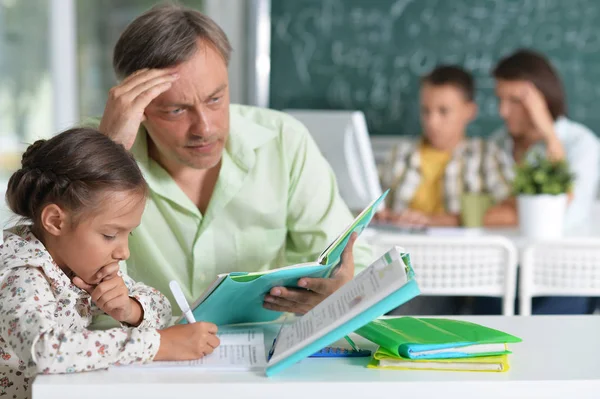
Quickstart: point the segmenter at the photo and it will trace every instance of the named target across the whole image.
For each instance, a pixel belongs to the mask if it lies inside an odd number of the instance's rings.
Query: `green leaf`
[[[547,173],[543,170],[535,170],[533,173],[533,180],[537,183],[542,184],[546,181],[547,177]]]
[[[526,160],[515,166],[515,178],[513,182],[513,191],[515,195],[522,194],[530,195],[545,194],[556,195],[569,192],[572,188],[575,176],[570,170],[568,164],[565,160],[552,162],[543,156],[543,154],[538,153],[530,160]]]

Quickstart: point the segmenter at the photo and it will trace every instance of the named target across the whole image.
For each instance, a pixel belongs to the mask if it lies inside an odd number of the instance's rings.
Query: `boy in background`
[[[437,67],[422,79],[420,97],[422,135],[402,142],[393,149],[389,162],[384,165],[380,171],[382,186],[390,189],[386,209],[378,215],[378,219],[385,222],[401,225],[434,226],[457,226],[461,224],[460,213],[460,200],[463,193],[490,194],[497,203],[510,195],[510,182],[513,177],[513,170],[502,166],[511,163],[504,159],[507,155],[494,144],[480,139],[466,137],[467,126],[477,117],[477,106],[474,100],[475,84],[471,74],[458,66],[443,65]]]

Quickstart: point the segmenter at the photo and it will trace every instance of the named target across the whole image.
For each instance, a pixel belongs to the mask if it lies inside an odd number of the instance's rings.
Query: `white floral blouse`
[[[15,398],[31,398],[30,384],[36,374],[71,373],[106,368],[112,365],[151,362],[157,352],[160,344],[160,336],[157,329],[166,327],[171,319],[171,308],[167,299],[159,292],[124,275],[123,278],[132,296],[143,306],[144,320],[137,328],[127,327],[98,331],[87,330],[94,316],[104,313],[91,302],[90,294],[73,285],[65,273],[57,266],[44,246],[31,232],[28,226],[19,226],[4,231],[4,242],[0,249],[0,397]]]

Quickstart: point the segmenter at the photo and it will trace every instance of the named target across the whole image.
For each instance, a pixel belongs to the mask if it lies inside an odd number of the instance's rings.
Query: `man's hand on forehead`
[[[119,84],[110,90],[104,113],[98,129],[115,141],[121,144],[128,150],[133,146],[140,125],[145,118],[144,111],[151,101],[170,88],[173,82],[177,80],[179,76],[172,67],[165,69],[143,69],[135,72],[127,77]]]

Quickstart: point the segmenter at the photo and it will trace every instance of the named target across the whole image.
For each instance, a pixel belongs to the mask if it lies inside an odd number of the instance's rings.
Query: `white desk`
[[[511,369],[505,373],[409,371],[389,371],[368,369],[364,367],[368,359],[306,359],[270,379],[258,373],[242,373],[204,372],[197,370],[167,371],[148,370],[127,372],[103,371],[68,375],[38,376],[33,385],[33,399],[64,399],[85,397],[91,399],[143,398],[147,399],[200,397],[205,398],[273,398],[300,399],[332,398],[341,399],[434,397],[455,398],[588,398],[600,398],[600,316],[551,316],[517,317],[488,316],[463,318],[517,335],[523,339],[523,343],[511,345],[514,352],[509,358]],[[373,350],[373,345],[359,339],[358,344]]]
[[[465,238],[474,237],[481,237],[500,236],[505,237],[512,241],[518,250],[522,251],[529,245],[535,242],[522,236],[518,228],[464,228],[460,227],[444,228],[437,227],[427,229],[419,233],[412,233],[407,230],[388,228],[379,229],[377,228],[367,228],[363,235],[368,242],[375,246],[378,239],[384,239],[386,243],[392,241],[397,237],[399,241],[397,245],[402,246],[401,237],[408,235],[419,234],[434,237],[461,237]],[[600,223],[596,224],[590,224],[589,227],[583,228],[573,231],[567,231],[562,238],[567,239],[581,239],[600,238]]]

